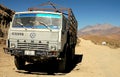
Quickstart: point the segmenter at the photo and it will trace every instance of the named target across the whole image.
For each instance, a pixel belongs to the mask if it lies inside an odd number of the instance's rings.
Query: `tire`
[[[75,47],[73,45],[72,50],[72,56],[71,54],[72,58],[72,62],[74,60],[75,54]]]
[[[21,57],[19,57],[15,56],[14,58],[14,62],[17,69],[19,70],[23,70],[25,66],[25,60]]]
[[[66,71],[67,59],[67,54],[66,53],[68,48],[68,44],[66,44],[64,48],[64,50],[61,54],[62,60],[58,61],[58,71],[61,72],[65,72]]]
[[[69,48],[69,52],[67,54],[69,55],[67,56],[70,62],[72,62],[74,60],[75,52],[75,46],[72,46]]]
[[[59,61],[58,64],[58,71],[61,72],[65,72],[66,68],[66,56],[62,59],[64,60]]]

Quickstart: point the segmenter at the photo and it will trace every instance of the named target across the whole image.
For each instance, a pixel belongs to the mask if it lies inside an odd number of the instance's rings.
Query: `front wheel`
[[[15,56],[14,59],[15,66],[16,66],[18,70],[20,70],[24,69],[25,65],[25,60],[21,57],[19,57]]]
[[[64,72],[66,69],[66,54],[62,60],[58,62],[58,71],[60,72]]]
[[[62,58],[62,60],[58,62],[58,71],[61,72],[65,72],[66,71],[67,61],[67,54],[68,48],[68,44],[66,44],[62,53],[60,54]]]

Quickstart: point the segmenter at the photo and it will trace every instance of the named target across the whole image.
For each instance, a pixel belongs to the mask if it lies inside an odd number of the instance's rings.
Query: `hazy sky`
[[[116,26],[120,26],[120,0],[0,0],[0,4],[2,4],[7,7],[13,10],[18,11],[25,11],[28,9],[26,8],[32,7],[36,7],[40,5],[38,4],[44,3],[48,1],[50,1],[56,4],[63,6],[63,7],[72,8],[72,9],[77,20],[79,25],[79,28],[83,28],[83,27],[88,25],[103,24],[108,23]]]

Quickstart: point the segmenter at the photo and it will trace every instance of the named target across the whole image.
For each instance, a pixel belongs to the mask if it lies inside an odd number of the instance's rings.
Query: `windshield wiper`
[[[40,25],[41,24],[51,31],[53,30],[49,27],[49,26],[44,23],[39,21]]]
[[[17,22],[17,24],[20,24],[18,25],[26,29],[22,23],[21,22]]]

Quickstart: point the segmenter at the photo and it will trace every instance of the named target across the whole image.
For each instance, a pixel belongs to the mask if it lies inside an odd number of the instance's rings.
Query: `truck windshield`
[[[53,14],[43,13],[33,13],[35,14],[31,13],[33,14],[30,13],[28,14],[15,14],[15,17],[14,18],[12,27],[15,28],[28,28],[43,29],[47,29],[45,28],[52,29],[59,29],[61,24],[61,15],[57,14]]]

